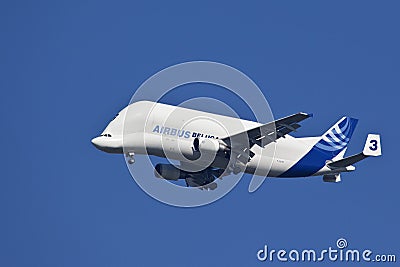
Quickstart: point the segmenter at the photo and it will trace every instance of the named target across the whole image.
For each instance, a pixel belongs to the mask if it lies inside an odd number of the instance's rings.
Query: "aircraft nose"
[[[103,136],[99,136],[92,139],[91,142],[96,148],[102,151],[110,153],[123,153],[122,144],[122,143],[121,139],[117,138],[111,138],[111,135],[107,137]]]
[[[100,137],[96,137],[92,139],[91,142],[96,148],[102,147],[101,146],[101,142]]]

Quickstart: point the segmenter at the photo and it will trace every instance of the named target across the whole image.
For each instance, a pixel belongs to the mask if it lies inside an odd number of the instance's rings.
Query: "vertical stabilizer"
[[[320,141],[314,147],[332,156],[332,158],[338,155],[345,148],[346,148],[349,142],[357,124],[358,120],[353,118],[348,117],[344,117],[341,119],[326,132],[322,135]]]

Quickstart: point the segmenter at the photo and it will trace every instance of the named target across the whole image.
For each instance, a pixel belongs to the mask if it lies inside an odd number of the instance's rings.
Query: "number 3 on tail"
[[[367,139],[365,143],[364,148],[362,153],[366,156],[379,156],[382,154],[381,151],[381,142],[380,135],[378,134],[368,134]]]
[[[376,151],[378,148],[378,141],[376,140],[370,140],[371,147],[370,145],[369,148],[370,149],[373,151]]]

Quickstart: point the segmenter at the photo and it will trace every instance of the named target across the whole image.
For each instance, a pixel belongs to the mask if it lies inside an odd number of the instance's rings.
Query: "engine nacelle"
[[[195,151],[199,151],[202,153],[212,154],[216,154],[217,152],[226,150],[228,148],[218,140],[209,138],[205,138],[201,140],[199,138],[195,138],[193,144],[193,146]]]
[[[171,164],[158,164],[155,166],[154,175],[158,178],[162,178],[168,180],[173,180],[184,179],[187,173],[183,171]]]

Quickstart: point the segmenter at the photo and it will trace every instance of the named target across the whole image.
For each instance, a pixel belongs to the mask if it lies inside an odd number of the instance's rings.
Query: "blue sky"
[[[2,136],[0,203],[0,266],[254,266],[271,264],[257,262],[256,253],[265,243],[276,248],[324,248],[332,245],[340,237],[346,237],[351,247],[372,249],[377,252],[395,253],[399,257],[399,217],[398,136],[399,129],[397,118],[400,62],[399,5],[398,1],[263,1],[252,3],[213,2],[174,2],[138,4],[131,1],[3,1],[0,5],[0,69]],[[359,123],[349,147],[347,154],[360,152],[367,133],[374,132],[382,134],[383,156],[359,163],[357,172],[343,175],[341,184],[324,184],[321,177],[295,180],[269,179],[254,193],[249,195],[247,176],[224,198],[208,206],[190,209],[176,208],[157,202],[140,190],[130,176],[122,156],[102,153],[91,146],[90,139],[99,134],[114,115],[129,102],[130,97],[143,81],[158,71],[171,65],[191,60],[209,60],[228,64],[246,73],[264,91],[276,118],[301,111],[313,112],[315,117],[304,122],[297,136],[319,135],[343,115],[359,118]],[[188,99],[196,94],[193,86],[180,95]]]

